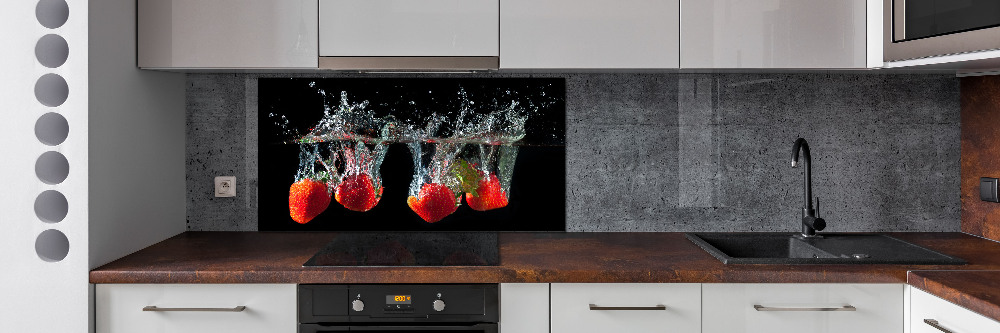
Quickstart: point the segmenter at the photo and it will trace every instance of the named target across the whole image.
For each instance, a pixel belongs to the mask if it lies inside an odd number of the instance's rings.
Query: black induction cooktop
[[[406,232],[391,233],[357,232],[339,234],[319,252],[302,265],[306,267],[321,266],[494,266],[499,264],[498,234],[494,232]]]

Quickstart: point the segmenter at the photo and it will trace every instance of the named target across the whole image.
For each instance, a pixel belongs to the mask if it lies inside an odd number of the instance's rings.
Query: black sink
[[[967,264],[962,259],[942,254],[886,235],[876,234],[825,234],[820,238],[801,238],[792,233],[687,233],[687,238],[725,264],[904,264],[927,265],[956,265]]]

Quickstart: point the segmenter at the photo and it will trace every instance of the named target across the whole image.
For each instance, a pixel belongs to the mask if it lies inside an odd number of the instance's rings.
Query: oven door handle
[[[440,332],[457,331],[481,333],[498,333],[498,325],[495,323],[483,323],[467,325],[444,325],[441,323],[428,323],[409,323],[408,326],[399,325],[389,326],[380,326],[375,322],[373,326],[339,325],[331,325],[309,324],[304,323],[299,325],[299,333],[324,333],[335,332],[358,331],[399,332]]]
[[[495,324],[481,324],[462,326],[442,326],[438,325],[428,326],[418,324],[414,324],[411,326],[350,326],[350,331],[367,331],[390,332],[427,332],[450,331],[458,331],[492,333],[496,333],[497,332]]]

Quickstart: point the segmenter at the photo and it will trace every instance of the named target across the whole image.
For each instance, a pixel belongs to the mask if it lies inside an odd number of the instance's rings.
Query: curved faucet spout
[[[794,142],[792,154],[792,167],[795,168],[798,166],[798,162],[801,150],[804,166],[804,209],[812,210],[811,177],[811,156],[809,146],[807,142],[804,138],[799,138]]]
[[[802,236],[807,237],[816,237],[815,231],[824,229],[826,225],[825,221],[821,218],[817,217],[812,205],[811,170],[811,156],[809,147],[807,141],[803,138],[799,138],[794,142],[792,154],[792,168],[798,167],[798,162],[801,151],[802,155],[802,164],[804,165],[803,180],[803,191],[804,197],[802,217]]]

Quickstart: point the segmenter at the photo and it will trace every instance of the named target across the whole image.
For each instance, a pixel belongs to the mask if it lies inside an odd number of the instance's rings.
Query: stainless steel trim
[[[246,308],[246,306],[238,306],[231,308],[162,308],[155,306],[144,306],[142,311],[169,312],[243,312]]]
[[[753,308],[757,311],[775,311],[780,312],[803,311],[854,311],[858,310],[853,306],[851,305],[847,305],[840,307],[769,307],[757,304],[755,304]]]
[[[931,319],[926,319],[922,320],[928,325],[941,331],[947,333],[954,333],[954,332],[945,328],[941,326],[937,320]]]
[[[892,31],[893,41],[906,39],[905,28],[905,4],[906,0],[892,0],[892,14],[893,12],[892,21]]]
[[[487,56],[483,57],[319,57],[319,69],[336,70],[383,71],[482,71],[499,69],[499,57]]]
[[[895,23],[895,8],[893,4],[894,0],[883,0],[883,60],[887,62],[907,60],[990,50],[1000,49],[1000,27],[976,30],[947,35],[900,42],[894,42],[893,28]]]
[[[667,307],[664,305],[659,305],[644,307],[638,306],[640,307],[616,307],[600,306],[593,304],[589,304],[590,310],[609,310],[613,311],[622,310],[666,310]]]

